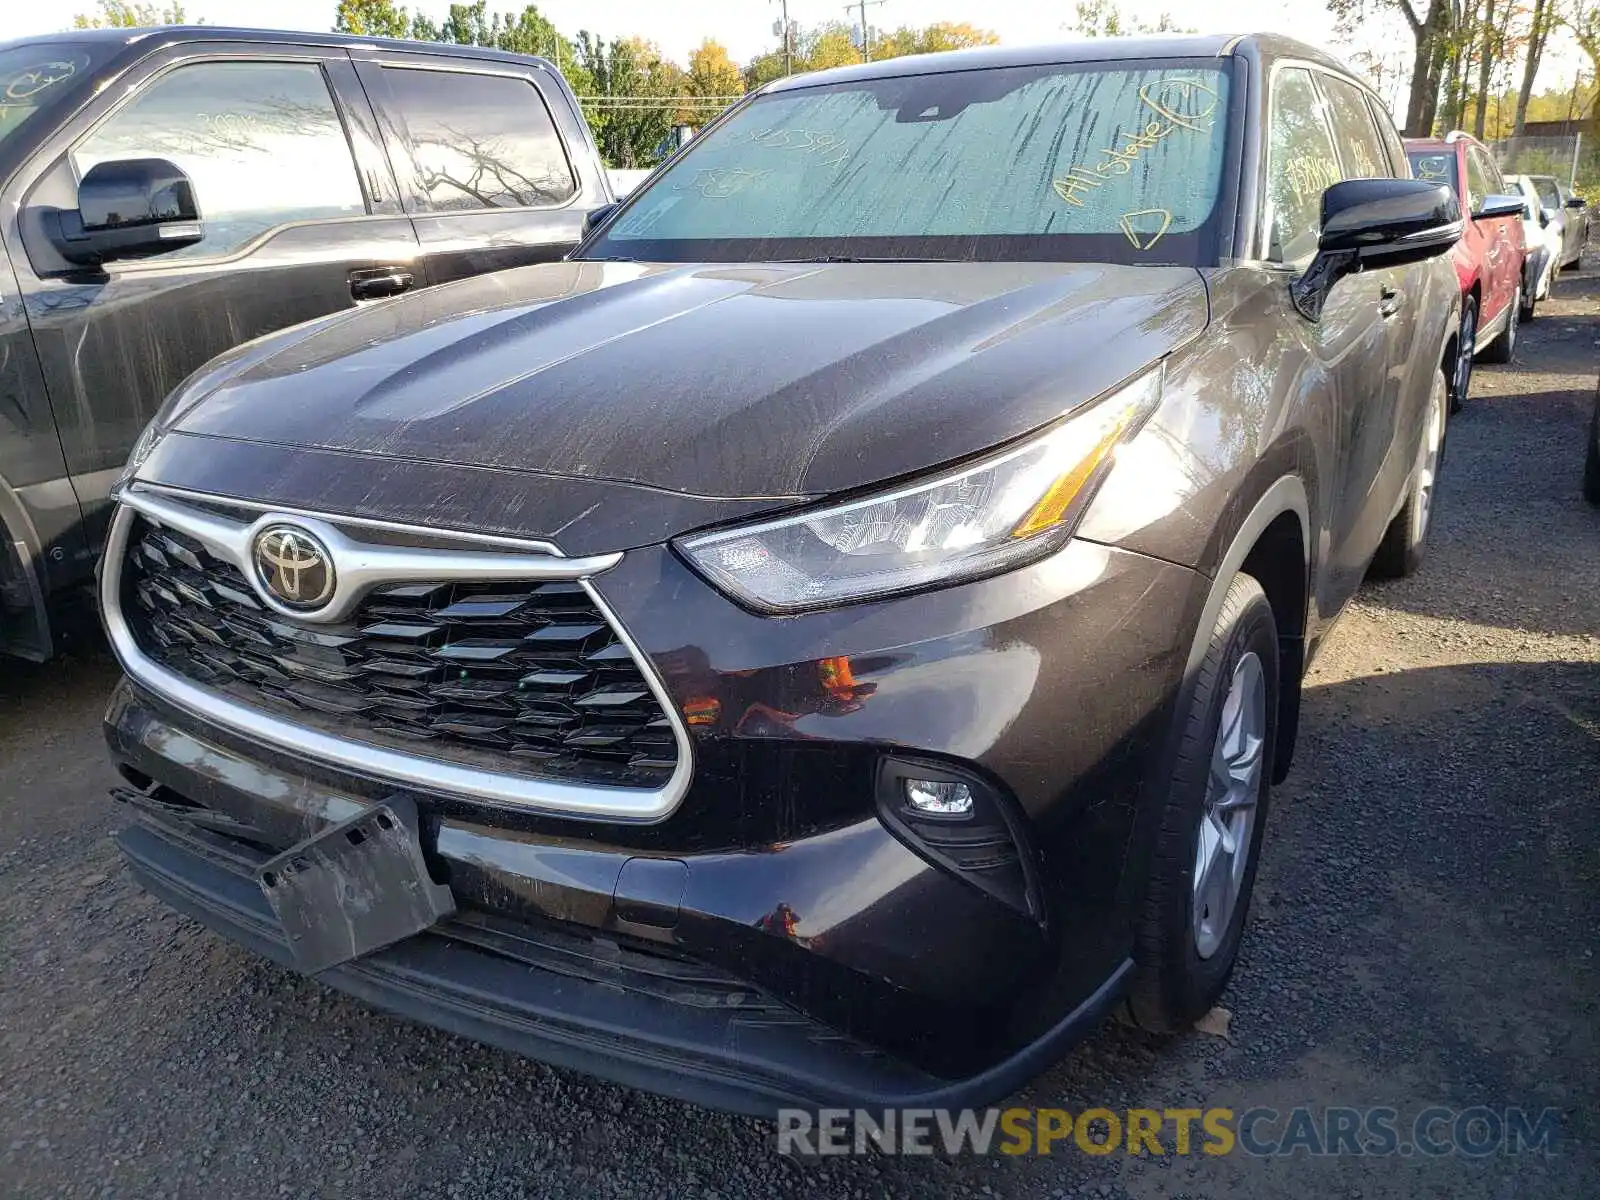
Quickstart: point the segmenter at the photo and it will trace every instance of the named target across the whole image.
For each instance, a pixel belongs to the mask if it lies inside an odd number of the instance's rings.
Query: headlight
[[[1066,541],[1114,460],[1115,448],[1134,434],[1154,410],[1161,394],[1162,369],[1159,365],[1021,445],[961,469],[885,493],[776,520],[685,538],[677,546],[707,578],[749,607],[769,612],[788,613],[944,585],[1007,570],[1051,553]]]

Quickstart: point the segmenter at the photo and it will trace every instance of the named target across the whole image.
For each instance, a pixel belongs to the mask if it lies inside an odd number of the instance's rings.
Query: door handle
[[[350,271],[349,279],[351,295],[357,300],[371,300],[397,295],[410,289],[416,280],[412,271],[399,267],[382,267]]]
[[[1380,314],[1385,318],[1392,317],[1399,311],[1404,298],[1403,294],[1400,290],[1383,284],[1380,288]]]

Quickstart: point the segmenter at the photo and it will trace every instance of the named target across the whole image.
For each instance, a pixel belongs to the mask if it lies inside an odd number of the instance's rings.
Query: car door
[[[1393,288],[1396,279],[1389,270],[1347,274],[1332,286],[1318,320],[1296,322],[1294,333],[1303,340],[1322,381],[1310,384],[1308,421],[1324,428],[1319,441],[1334,448],[1332,461],[1318,464],[1316,508],[1324,567],[1318,574],[1317,610],[1337,613],[1359,584],[1372,549],[1362,531],[1383,453],[1370,423],[1382,421],[1390,354],[1390,332],[1383,314],[1385,288]],[[1342,177],[1345,168],[1334,141],[1326,103],[1309,68],[1283,66],[1272,72],[1266,154],[1268,258],[1283,265],[1292,276],[1304,270],[1315,254],[1320,234],[1322,193]]]
[[[107,494],[139,432],[168,393],[189,373],[233,344],[403,288],[414,280],[417,242],[353,68],[343,50],[288,45],[207,41],[170,46],[139,63],[48,139],[3,193],[23,252],[15,256],[18,279],[89,545],[98,547],[109,512]],[[45,222],[55,209],[76,209],[78,179],[97,162],[144,157],[166,158],[189,175],[204,222],[202,241],[151,258],[108,263],[103,269],[75,268],[57,254]]]
[[[1561,262],[1563,266],[1573,263],[1581,252],[1584,224],[1580,210],[1568,207],[1571,196],[1569,190],[1556,179],[1550,179],[1547,184],[1549,195],[1548,204],[1557,214],[1561,235]]]
[[[1375,305],[1384,337],[1382,387],[1355,406],[1348,433],[1352,478],[1366,482],[1364,493],[1341,496],[1350,530],[1348,551],[1353,561],[1363,563],[1376,551],[1391,517],[1401,503],[1414,463],[1425,410],[1418,398],[1429,395],[1435,355],[1422,353],[1420,313],[1427,287],[1426,264],[1412,263],[1363,271],[1364,289],[1377,295],[1367,299]],[[1410,173],[1402,150],[1394,163],[1364,91],[1355,83],[1326,71],[1317,76],[1325,96],[1345,179],[1388,178]]]
[[[413,219],[430,283],[439,283],[488,271],[561,259],[581,238],[586,213],[610,201],[611,194],[582,118],[564,85],[552,70],[534,61],[358,49],[351,54],[379,117],[402,187],[402,202]]]
[[[1465,148],[1470,214],[1469,222],[1481,248],[1483,299],[1480,332],[1495,325],[1507,314],[1520,282],[1522,260],[1520,216],[1515,215],[1489,218],[1478,216],[1487,195],[1504,194],[1505,185],[1498,169],[1481,146],[1469,143]]]

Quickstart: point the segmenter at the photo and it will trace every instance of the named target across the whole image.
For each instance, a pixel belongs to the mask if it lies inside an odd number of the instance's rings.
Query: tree
[[[1123,13],[1116,0],[1077,0],[1075,7],[1076,20],[1064,27],[1084,38],[1112,37],[1163,32],[1196,32],[1178,26],[1170,13],[1162,12],[1153,26],[1136,17]]]
[[[1517,99],[1513,128],[1513,136],[1519,137],[1523,135],[1534,82],[1554,17],[1554,6],[1551,0],[1533,0],[1530,29],[1527,38],[1523,76]]]
[[[1350,34],[1376,16],[1397,11],[1403,18],[1413,38],[1413,59],[1404,129],[1411,136],[1426,136],[1431,131],[1438,113],[1440,94],[1449,62],[1452,42],[1459,24],[1460,0],[1428,0],[1425,12],[1417,7],[1423,0],[1327,0],[1340,32]]]
[[[98,13],[90,14],[77,14],[73,19],[73,27],[78,29],[99,28],[135,28],[188,23],[183,5],[176,2],[160,5],[149,3],[131,3],[126,0],[97,0]]]
[[[902,27],[881,38],[873,47],[873,59],[887,59],[905,55],[943,52],[999,43],[998,36],[990,31],[979,29],[967,23],[938,22],[922,28]]]
[[[656,46],[637,38],[615,39],[605,44],[587,31],[580,31],[577,44],[578,60],[591,79],[594,90],[585,111],[603,157],[612,167],[639,168],[658,162],[670,134],[678,106],[676,98],[684,95],[688,80],[681,68],[663,59]]]
[[[364,36],[402,38],[407,37],[411,28],[411,21],[404,7],[397,7],[389,0],[338,0],[334,31]]]
[[[680,110],[678,117],[679,123],[696,124],[704,123],[729,102],[727,98],[741,95],[745,89],[744,77],[721,44],[711,39],[706,39],[690,54],[685,93],[699,101]]]

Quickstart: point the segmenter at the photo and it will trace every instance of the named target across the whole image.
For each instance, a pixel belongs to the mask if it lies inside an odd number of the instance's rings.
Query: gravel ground
[[[1600,355],[1600,275],[1571,277],[1526,334],[1513,367],[1481,369],[1468,407],[1454,421],[1429,563],[1412,580],[1365,589],[1310,678],[1298,764],[1276,796],[1251,930],[1226,1005],[1233,1015],[1228,1038],[1194,1034],[1165,1043],[1110,1025],[1028,1090],[1028,1102],[1066,1107],[1390,1105],[1409,1115],[1428,1105],[1555,1108],[1563,1136],[1559,1154],[1464,1158],[1089,1158],[1075,1151],[1029,1160],[962,1158],[797,1161],[776,1156],[769,1128],[592,1081],[394,1020],[232,947],[137,892],[106,838],[124,819],[103,797],[111,781],[96,723],[116,671],[102,654],[84,653],[37,670],[0,666],[0,1193],[17,1196],[631,1196],[1572,1197],[1600,1195],[1595,936],[1600,905],[1600,516],[1578,500],[1583,431]]]

